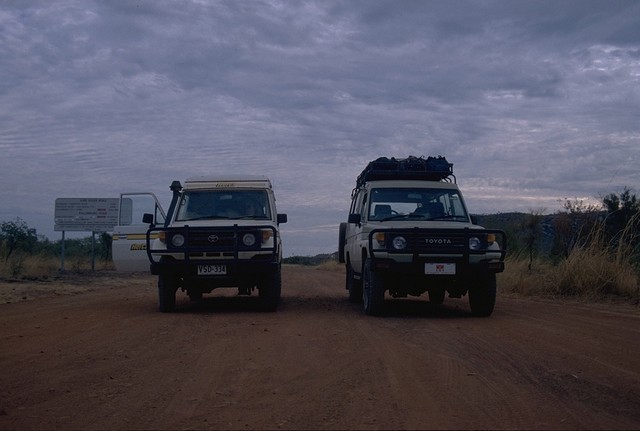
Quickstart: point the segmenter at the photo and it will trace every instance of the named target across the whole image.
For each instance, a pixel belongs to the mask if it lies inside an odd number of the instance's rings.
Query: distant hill
[[[479,225],[489,229],[499,229],[505,231],[508,237],[514,235],[518,236],[524,231],[522,230],[531,214],[519,212],[512,212],[508,213],[503,213],[484,215],[476,215],[477,220]],[[540,236],[536,241],[536,248],[540,253],[547,254],[552,250],[555,235],[554,221],[558,214],[543,215],[540,224]]]
[[[489,229],[498,229],[507,230],[511,227],[522,225],[531,214],[519,212],[510,212],[508,213],[486,214],[478,215],[474,215],[477,219],[479,225]]]
[[[338,251],[328,254],[320,254],[313,256],[294,256],[283,258],[283,263],[288,264],[306,265],[313,266],[319,265],[325,262],[330,261],[337,261],[338,257]]]
[[[484,215],[476,215],[478,224],[486,228],[499,229],[504,230],[508,236],[518,235],[523,233],[523,228],[531,214],[529,213],[514,212],[510,213],[504,213]],[[547,254],[551,252],[553,247],[556,236],[556,232],[557,220],[561,213],[554,213],[556,214],[543,215],[540,221],[540,235],[536,241],[537,245],[537,251],[542,254]],[[601,211],[586,215],[588,214],[577,215],[578,219],[581,217],[594,217],[602,219],[606,216],[606,212]],[[573,224],[574,228],[580,226],[581,222],[576,219]]]
[[[509,236],[514,234],[518,235],[528,219],[531,215],[530,213],[516,212],[507,212],[509,213],[486,214],[474,214],[478,224],[488,229],[497,229],[504,230]],[[539,252],[546,253],[550,252],[553,245],[555,234],[554,222],[558,214],[542,215],[540,237],[537,242],[537,248]],[[338,251],[330,254],[321,254],[314,256],[293,256],[283,259],[283,263],[305,265],[318,265],[327,261],[336,261],[338,257]]]

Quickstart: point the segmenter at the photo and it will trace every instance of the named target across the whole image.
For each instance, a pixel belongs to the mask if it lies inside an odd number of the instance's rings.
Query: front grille
[[[503,231],[494,229],[472,229],[468,228],[454,229],[440,229],[411,228],[407,229],[375,229],[369,232],[368,239],[368,246],[372,257],[378,257],[375,253],[402,254],[446,256],[444,255],[455,255],[465,260],[469,259],[470,255],[492,254],[492,259],[496,259],[496,252],[500,255],[499,260],[503,261],[506,254],[506,236]],[[486,238],[490,234],[496,237],[499,249],[488,249]],[[394,248],[394,239],[401,235],[406,241],[406,247],[402,248],[401,241],[399,249]],[[470,249],[470,238],[478,238],[481,242],[479,248]],[[384,245],[381,244],[381,236],[384,236]],[[476,239],[473,244],[478,244]]]
[[[205,248],[209,249],[228,248],[233,248],[236,240],[235,233],[232,231],[208,230],[201,231],[190,231],[189,236],[187,240],[188,244],[191,248]]]
[[[456,254],[460,255],[469,253],[469,238],[471,235],[470,229],[423,229],[415,228],[413,229],[376,229],[370,233],[370,247],[372,250],[385,251],[390,253],[419,254]],[[393,244],[394,240],[397,236],[402,236],[406,241],[406,247],[400,250],[394,248]],[[374,246],[373,239],[374,235],[379,235],[379,233],[384,233],[384,245],[382,250],[378,247]]]
[[[184,260],[187,261],[192,258],[199,261],[231,260],[236,261],[249,259],[255,254],[265,255],[264,260],[275,260],[278,255],[278,240],[277,231],[274,226],[266,225],[238,226],[238,225],[218,227],[194,227],[190,226],[162,228],[150,228],[147,232],[147,254],[151,263],[156,262],[165,255],[177,255],[176,262],[181,261],[179,256],[184,256]],[[166,237],[161,248],[153,248],[152,236],[157,236],[161,235]],[[176,235],[184,236],[184,242],[179,238],[173,241]],[[267,231],[271,231],[267,243],[265,239]],[[254,238],[245,238],[246,234],[251,234]]]
[[[272,231],[271,238],[276,238],[276,230],[271,226],[261,226],[239,227],[240,226],[227,227],[180,227],[163,229],[159,228],[150,229],[149,232],[165,230],[167,238],[166,243],[168,252],[187,252],[194,256],[200,253],[231,253],[232,256],[235,251],[251,251],[255,250],[266,251],[274,251],[275,247],[265,247],[263,243],[263,232],[268,229]],[[182,241],[174,242],[172,239],[178,235],[184,236],[184,241],[180,246],[173,245]],[[244,243],[243,238],[248,234],[253,235],[254,239],[248,243]],[[152,250],[158,252],[161,250]]]
[[[418,232],[407,235],[405,234],[402,235],[408,240],[408,247],[411,252],[423,253],[434,252],[441,252],[445,251],[454,252],[461,252],[465,250],[467,242],[464,233],[459,234],[449,233],[440,233]]]

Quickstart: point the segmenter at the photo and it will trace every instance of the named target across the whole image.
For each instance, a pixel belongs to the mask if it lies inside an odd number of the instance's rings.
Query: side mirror
[[[348,219],[348,223],[355,224],[360,224],[361,222],[361,215],[359,214],[349,214]]]
[[[279,214],[281,213],[277,214],[277,222],[278,224],[287,223],[288,220],[287,215],[288,214]]]
[[[472,224],[476,225],[478,224],[478,220],[476,215],[470,215],[471,220]]]
[[[154,218],[153,214],[149,213],[144,213],[143,215],[142,222],[146,224],[153,225],[154,223]]]

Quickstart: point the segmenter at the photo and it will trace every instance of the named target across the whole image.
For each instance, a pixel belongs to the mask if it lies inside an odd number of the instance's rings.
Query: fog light
[[[242,239],[244,245],[248,247],[250,247],[254,245],[256,241],[255,235],[248,233],[244,235]]]
[[[393,239],[392,244],[394,249],[397,250],[402,250],[406,248],[407,244],[407,242],[405,238],[401,236],[398,236]]]
[[[185,239],[183,235],[181,234],[176,234],[171,237],[171,242],[173,246],[177,247],[181,247],[184,245],[185,241]]]

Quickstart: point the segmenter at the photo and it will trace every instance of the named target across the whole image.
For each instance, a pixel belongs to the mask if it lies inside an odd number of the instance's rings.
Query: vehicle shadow
[[[384,314],[378,318],[408,319],[413,318],[473,318],[465,298],[457,299],[447,298],[442,305],[433,304],[421,298],[386,298]],[[209,296],[205,295],[201,301],[191,301],[185,297],[178,299],[175,313],[216,314],[251,313],[270,313],[262,310],[259,296],[255,294],[250,296],[234,295],[219,296],[213,295]],[[346,297],[332,296],[303,297],[283,295],[278,310],[274,313],[301,313],[307,315],[315,313],[330,313],[351,314],[365,316],[361,303],[350,303]]]
[[[187,298],[177,301],[176,313],[216,314],[235,313],[258,313],[256,312],[265,313],[261,308],[259,297],[257,295],[249,296],[240,295],[234,296],[209,296],[205,295],[201,300],[193,301]]]
[[[405,298],[399,299],[385,299],[385,312],[382,317],[391,318],[468,318],[473,317],[466,303],[456,299],[445,300],[443,304],[437,305],[418,298],[413,298],[409,299]]]

